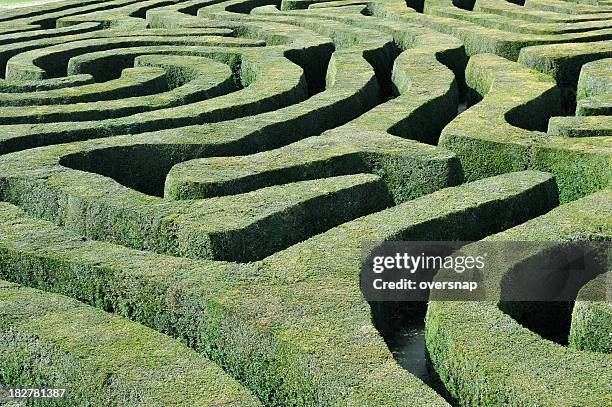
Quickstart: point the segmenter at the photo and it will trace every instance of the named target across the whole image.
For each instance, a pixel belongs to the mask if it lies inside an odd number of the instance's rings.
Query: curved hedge
[[[493,406],[526,405],[551,406],[608,406],[612,401],[609,389],[612,382],[612,359],[610,355],[575,350],[544,339],[524,327],[500,309],[499,304],[493,301],[480,302],[434,301],[429,304],[426,320],[426,339],[427,351],[432,364],[448,392],[462,406],[482,405]],[[612,193],[608,190],[596,193],[554,209],[546,214],[503,232],[487,237],[485,241],[557,241],[583,239],[612,239],[612,226],[609,221]],[[501,291],[501,281],[512,266],[501,264],[489,266],[482,282],[490,298]],[[463,247],[462,253],[469,254],[469,247]]]
[[[556,187],[551,175],[530,171],[510,174],[443,190],[398,206],[344,224],[253,264],[240,264],[194,260],[137,251],[104,242],[85,240],[51,223],[33,218],[12,205],[0,204],[0,272],[3,278],[71,296],[130,318],[163,332],[179,337],[236,376],[267,404],[296,405],[355,405],[384,406],[406,404],[447,405],[439,395],[397,365],[371,321],[371,311],[354,282],[360,270],[362,237],[366,235],[378,240],[455,238],[460,239],[477,239],[547,211],[557,203]],[[333,248],[338,244],[346,249],[341,253]],[[34,266],[37,273],[26,272]]]
[[[126,68],[121,73],[121,77],[101,84],[95,83],[71,84],[74,86],[40,90],[35,90],[31,92],[11,92],[6,88],[2,89],[4,93],[0,94],[0,106],[24,106],[92,102],[97,100],[112,99],[151,93],[164,89],[167,85],[165,70],[152,68],[148,69]],[[81,78],[93,78],[87,74],[83,74]]]
[[[177,199],[200,198],[239,193],[282,183],[361,172],[373,173],[382,177],[395,201],[402,202],[461,182],[462,175],[455,156],[447,151],[409,140],[405,140],[382,133],[370,132],[349,124],[317,137],[312,137],[278,149],[242,157],[222,158],[207,158],[184,162],[173,167],[166,179],[165,195]]]
[[[576,114],[579,116],[604,115],[612,116],[612,58],[607,58],[585,64],[582,68],[577,87],[577,105]]]
[[[425,1],[411,0],[407,5],[424,11],[424,15],[406,7],[404,1],[394,0],[375,1],[372,7],[375,15],[391,19],[424,25],[446,34],[452,35],[462,40],[469,56],[484,53],[493,53],[516,61],[522,48],[535,45],[562,43],[578,43],[608,40],[612,38],[612,29],[608,20],[603,20],[596,17],[583,22],[571,21],[571,16],[560,16],[561,22],[525,22],[522,17],[492,13],[487,10],[480,11],[473,1],[455,2],[457,6],[450,0],[429,0]],[[576,26],[584,28],[572,30]],[[564,22],[569,19],[571,25]]]
[[[454,396],[463,406],[522,405],[608,405],[609,354],[553,345],[536,335],[547,335],[534,313],[527,323],[520,313],[534,308],[515,303],[430,303],[427,319],[427,347],[440,380],[424,374],[425,362],[393,341],[404,336],[407,321],[421,322],[426,304],[367,303],[359,288],[364,240],[475,240],[487,238],[529,239],[547,237],[609,239],[608,192],[611,179],[610,129],[605,81],[612,30],[610,5],[527,0],[524,5],[488,0],[337,0],[110,0],[77,2],[70,0],[0,12],[0,244],[0,277],[24,286],[0,282],[0,357],[2,385],[23,382],[45,385],[52,379],[83,389],[64,405],[229,405],[389,407],[394,406],[448,406]],[[600,346],[607,325],[597,305],[585,301],[584,291],[575,308],[572,346]],[[171,387],[187,388],[176,401],[167,399]],[[557,319],[569,325],[570,307]],[[418,335],[409,338],[411,345],[422,346]],[[497,274],[486,280],[495,291]],[[515,362],[519,350],[529,357]]]
[[[612,274],[609,272],[599,276],[591,281],[581,289],[578,295],[573,309],[571,327],[569,335],[569,346],[577,349],[591,351],[595,352],[612,353],[612,299],[610,296],[611,279]]]
[[[109,406],[141,405],[218,406],[225,403],[234,406],[261,406],[260,402],[235,380],[229,377],[216,365],[173,339],[120,317],[111,315],[60,295],[47,293],[0,280],[0,313],[3,317],[0,323],[0,380],[5,385],[66,389],[65,397],[53,401],[55,405],[71,406],[78,405],[104,405]]]
[[[80,121],[97,121],[186,105],[226,94],[237,89],[230,66],[203,57],[187,56],[171,59],[167,56],[141,55],[134,59],[135,68],[131,68],[132,77],[137,76],[142,81],[146,81],[146,94],[142,96],[131,96],[132,89],[123,89],[113,93],[112,81],[106,82],[106,89],[96,89],[101,95],[100,100],[83,103],[80,99],[69,103],[50,104],[45,98],[38,99],[41,106],[33,106],[26,110],[19,107],[0,107],[0,124],[37,123]],[[147,74],[151,75],[151,72],[164,76],[159,86],[147,79]],[[185,71],[190,78],[181,82],[181,78],[171,77],[177,75],[177,70]],[[83,88],[72,92],[76,99],[86,95]],[[112,52],[113,56],[129,54],[130,48]],[[155,47],[150,47],[146,54],[156,51]],[[108,91],[110,100],[104,100],[104,94]],[[129,92],[124,98],[122,92]],[[124,72],[130,72],[128,67]],[[140,54],[137,50],[131,51]],[[167,116],[172,112],[166,112]]]
[[[561,110],[559,91],[551,77],[523,67],[518,64],[493,55],[479,55],[471,58],[466,71],[466,79],[469,85],[482,100],[452,121],[442,132],[440,145],[456,153],[461,162],[466,178],[472,180],[504,172],[526,168],[545,170],[555,174],[560,188],[561,202],[567,202],[611,185],[612,175],[609,170],[612,160],[612,156],[606,142],[592,137],[571,138],[551,136],[536,130],[540,127],[545,128],[548,118]]]

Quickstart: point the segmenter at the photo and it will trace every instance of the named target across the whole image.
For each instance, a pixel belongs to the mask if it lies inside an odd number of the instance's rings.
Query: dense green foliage
[[[577,406],[612,406],[611,377],[609,275],[603,274],[583,286],[575,303],[556,308],[549,304],[433,300],[429,304],[367,303],[359,289],[359,276],[367,244],[396,240],[437,241],[612,240],[612,115],[612,1],[527,0],[521,5],[499,0],[105,0],[63,0],[0,11],[0,230],[0,385],[68,387],[73,391],[53,405],[240,406]],[[423,382],[413,366],[405,367],[389,337],[403,330],[405,321],[421,323],[426,307],[425,344],[430,375]],[[510,271],[501,263],[481,278],[490,294],[500,293]],[[556,344],[549,339],[546,329],[565,318],[568,326]]]

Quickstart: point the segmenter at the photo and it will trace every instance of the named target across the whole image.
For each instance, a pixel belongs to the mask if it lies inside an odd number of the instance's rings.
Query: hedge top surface
[[[7,74],[0,81],[0,192],[0,277],[66,295],[116,314],[178,338],[241,382],[266,406],[344,406],[447,405],[442,396],[400,366],[388,333],[396,321],[363,300],[358,284],[364,236],[382,241],[395,239],[476,240],[516,226],[563,204],[608,188],[612,182],[608,92],[600,90],[612,33],[610,1],[595,5],[547,0],[529,0],[523,5],[487,0],[375,0],[371,1],[253,0],[92,0],[64,2],[0,13],[0,69]],[[434,368],[450,392],[460,392],[463,405],[534,405],[559,402],[547,385],[558,382],[561,390],[601,405],[606,377],[594,377],[599,356],[582,357],[579,350],[555,348],[524,332],[496,308],[484,305],[485,321],[507,321],[497,338],[487,337],[487,327],[476,327],[488,351],[460,341],[463,320],[448,307],[448,326],[430,317],[428,330],[443,329],[428,345]],[[524,346],[538,344],[526,381],[514,383],[504,376],[514,334]],[[576,308],[576,338],[607,329],[591,307]],[[560,360],[569,363],[570,378],[553,377]],[[585,230],[580,216],[552,221]],[[454,363],[464,355],[474,355],[473,372]],[[474,308],[465,313],[475,325],[480,321]],[[496,364],[495,343],[504,347]]]
[[[309,406],[313,393],[320,404],[378,405],[417,404],[425,401],[433,405],[445,405],[441,398],[421,382],[401,369],[392,358],[384,342],[372,325],[369,306],[363,299],[355,279],[360,270],[361,242],[364,235],[386,239],[449,237],[449,231],[458,239],[474,239],[544,212],[557,203],[556,188],[550,174],[523,171],[444,190],[399,206],[347,223],[276,254],[257,264],[239,266],[226,263],[197,261],[140,252],[102,242],[88,241],[46,222],[29,217],[10,205],[3,204],[3,250],[7,273],[14,277],[19,276],[19,262],[14,263],[15,256],[25,256],[29,259],[56,258],[57,262],[41,267],[47,277],[22,276],[28,281],[102,304],[160,329],[176,332],[205,349],[212,347],[214,358],[253,384],[260,396],[271,389],[262,380],[276,381],[275,374],[283,378],[274,388],[283,404],[294,404],[301,397]],[[340,257],[331,242],[340,242],[348,250]],[[256,328],[255,332],[241,334],[247,327]],[[482,220],[477,225],[470,221],[476,218]],[[176,293],[159,297],[159,292]],[[82,272],[93,277],[83,279]],[[185,315],[186,320],[171,315]]]
[[[40,369],[38,381],[29,384],[43,386],[53,385],[69,387],[67,401],[77,404],[134,405],[216,406],[224,404],[235,406],[261,406],[260,402],[237,382],[226,375],[219,367],[173,339],[120,317],[111,315],[62,296],[43,292],[0,281],[0,328],[3,339],[0,352],[3,356],[0,363],[5,369],[1,375],[3,383],[26,386],[27,371]],[[59,376],[50,375],[35,363],[51,363]],[[35,355],[24,356],[40,349],[48,360],[35,362]]]
[[[428,308],[426,330],[427,346],[430,356],[452,395],[463,405],[477,404],[496,405],[590,406],[595,405],[609,405],[611,401],[612,359],[609,355],[574,350],[543,339],[536,334],[523,327],[492,302],[443,302],[433,301]],[[612,223],[610,219],[612,194],[609,190],[600,192],[561,206],[544,215],[485,239],[489,241],[530,241],[537,240],[552,241],[586,239],[610,239],[612,235]],[[499,292],[503,275],[510,267],[490,267],[496,273],[488,273],[483,276],[487,291]],[[517,353],[529,356],[524,358],[516,358]],[[464,248],[462,252],[469,253],[469,248]]]
[[[607,272],[595,278],[582,287],[577,296],[572,315],[571,329],[569,335],[569,346],[582,350],[612,354],[612,337],[610,333],[612,329],[612,272]]]
[[[557,176],[563,203],[612,185],[612,174],[610,170],[612,161],[611,139],[607,137],[559,137],[543,133],[539,128],[545,129],[549,116],[561,114],[560,92],[551,77],[494,55],[485,54],[471,57],[466,70],[466,82],[483,99],[458,116],[441,132],[440,145],[458,154],[467,179],[472,180],[506,171],[528,168],[550,171]],[[592,134],[607,136],[607,132]],[[561,132],[553,126],[552,131]]]

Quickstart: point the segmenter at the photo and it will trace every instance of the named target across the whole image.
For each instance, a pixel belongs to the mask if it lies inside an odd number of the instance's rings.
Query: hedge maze
[[[408,305],[367,303],[359,288],[363,241],[536,241],[612,240],[612,6],[609,0],[321,0],[66,0],[0,11],[0,263],[0,386],[68,388],[66,397],[42,405],[89,406],[569,406],[612,407],[612,315],[609,271],[588,282],[570,303],[539,306],[532,303],[480,301],[433,301]],[[401,363],[392,341],[407,324],[424,320],[426,379]],[[511,269],[502,264],[482,279],[488,290],[499,293]]]

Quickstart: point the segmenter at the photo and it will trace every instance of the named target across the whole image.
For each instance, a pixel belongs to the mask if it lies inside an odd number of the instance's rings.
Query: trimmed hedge
[[[85,33],[97,30],[101,28],[100,24],[90,23],[85,23],[77,26],[66,28],[61,28],[45,30],[40,30],[35,26],[24,26],[29,28],[27,29],[22,29],[12,28],[0,29],[2,36],[0,39],[0,45],[16,44],[26,42],[26,43],[37,40],[48,39],[61,36],[70,36],[78,34]],[[4,9],[3,13],[7,11]]]
[[[342,75],[337,87],[333,86],[338,92],[322,92],[312,99],[312,107],[306,105],[287,110],[286,125],[279,115],[268,115],[267,119],[259,125],[270,130],[267,143],[283,143],[278,135],[299,133],[295,137],[303,137],[313,133],[304,133],[310,129],[315,132],[323,130],[355,117],[376,102],[376,80],[371,73],[366,82],[355,81],[359,76],[353,78]],[[103,137],[113,134],[144,132],[155,128],[181,125],[180,120],[195,120],[177,117],[173,120],[167,119],[163,122],[153,119],[153,123],[148,123],[145,117],[139,116],[133,119],[111,120],[94,123],[84,122],[50,123],[43,127],[27,125],[5,126],[4,131],[8,138],[5,142],[5,151],[14,151],[20,144],[22,148],[55,142],[94,137]],[[240,30],[240,36],[265,38],[267,42],[278,44],[274,47],[308,68],[306,82],[319,81],[320,75],[324,78],[326,65],[331,51],[331,43],[327,40],[306,31],[278,24],[264,24],[255,21],[236,24],[236,30]],[[224,31],[224,29],[146,30],[152,34],[159,35],[163,33],[192,34],[194,35]],[[274,62],[264,51],[257,51],[247,59],[269,62],[267,70],[260,73],[261,78],[267,78],[273,82],[276,76],[268,74]],[[261,146],[262,142],[250,139],[250,135],[257,132],[252,125],[258,121],[253,119],[250,124],[246,123],[241,127],[250,133],[243,136],[243,140],[252,145]],[[227,110],[217,109],[201,116],[197,121],[219,121]],[[358,53],[352,53],[349,58],[344,58],[342,69],[347,69],[356,62],[363,65],[358,59]],[[326,108],[326,120],[310,120],[311,117],[322,117],[313,109]],[[120,37],[129,33],[118,30],[102,30],[107,36],[113,32]],[[235,123],[229,124],[219,132],[223,135],[236,128]],[[252,105],[268,111],[273,106],[267,107],[263,100]],[[242,108],[238,116],[255,113]],[[180,47],[176,46],[166,52],[180,52]],[[298,123],[308,123],[309,127],[298,127]],[[228,102],[237,95],[228,96]],[[351,88],[355,89],[355,94],[351,96]],[[286,66],[278,72],[287,71]],[[199,130],[195,127],[186,131]],[[183,109],[187,115],[190,109]],[[224,100],[218,100],[219,104],[223,104]]]
[[[43,128],[27,124],[2,126],[3,134],[0,138],[0,153],[4,153],[42,145],[130,133],[137,133],[198,123],[211,122],[258,113],[301,101],[307,97],[306,83],[301,68],[287,60],[279,51],[266,48],[253,52],[246,50],[227,48],[182,48],[178,46],[167,49],[150,47],[148,52],[157,53],[167,51],[174,53],[198,54],[209,57],[228,58],[237,64],[236,55],[240,55],[242,82],[245,88],[233,93],[202,101],[169,108],[140,113],[121,118],[91,121],[47,123]]]
[[[557,13],[530,8],[528,5],[529,2],[525,2],[526,6],[520,4],[509,2],[499,2],[492,0],[479,0],[474,3],[474,10],[479,11],[484,13],[497,14],[514,19],[544,24],[547,23],[571,23],[585,21],[605,20],[610,18],[610,13],[600,13],[597,9],[597,13],[585,14],[575,14]],[[567,27],[570,29],[572,28],[577,29],[575,27]]]
[[[460,7],[455,7],[453,2],[449,0],[431,0],[425,2],[425,13],[443,17],[448,17],[476,24],[484,28],[488,28],[520,34],[531,34],[533,39],[536,40],[545,36],[559,36],[559,40],[563,40],[567,41],[568,35],[597,30],[612,28],[612,23],[607,20],[572,21],[570,25],[563,21],[559,22],[524,21],[524,20],[502,15],[490,14],[482,11],[475,2],[473,10],[466,10]]]
[[[77,103],[90,102],[134,96],[158,92],[168,87],[165,72],[162,68],[126,68],[121,72],[121,77],[101,84],[97,83],[84,83],[80,85],[59,88],[20,93],[22,92],[0,93],[0,106],[22,106]],[[93,78],[87,74],[83,74],[81,78]],[[5,92],[9,89],[1,89]]]
[[[335,188],[329,188],[330,181],[310,182],[302,185],[321,185],[325,188],[313,188],[311,195],[298,194],[297,200],[289,199],[283,208],[271,209],[278,203],[275,197],[298,190],[299,185],[274,188],[244,197],[228,198],[202,204],[191,202],[167,203],[155,198],[148,199],[141,195],[128,192],[117,200],[117,185],[94,175],[95,180],[87,180],[82,186],[105,185],[114,191],[113,199],[83,198],[78,198],[81,209],[74,209],[82,214],[61,221],[90,237],[108,236],[114,241],[133,247],[167,253],[191,255],[198,257],[233,258],[243,260],[258,258],[322,230],[326,222],[330,222],[330,226],[347,219],[382,208],[388,203],[387,192],[376,183],[357,177],[356,194],[379,192],[382,199],[378,202],[356,206],[351,199],[347,207],[356,209],[340,214],[342,206],[334,207],[317,221],[307,222],[313,226],[289,229],[276,234],[279,238],[270,240],[266,246],[249,250],[259,239],[244,238],[241,234],[245,233],[266,236],[276,227],[292,225],[301,220],[312,219],[315,212],[315,204],[333,203],[338,198],[341,203],[344,191],[352,191],[353,186],[346,187],[342,182]],[[364,103],[359,109],[347,109],[349,115],[358,115],[360,110],[366,109],[378,91],[372,69],[365,61],[363,55],[373,57],[389,53],[390,41],[386,35],[374,40],[366,40],[363,48],[339,50],[331,61],[328,77],[329,90],[314,96],[313,104],[286,109],[288,119],[304,119],[304,113],[317,114],[304,109],[321,102],[328,103],[330,118],[333,113],[338,121],[338,112],[332,110],[339,101]],[[56,154],[57,163],[89,171],[102,169],[103,174],[113,176],[115,170],[129,172],[133,179],[144,176],[146,172],[155,172],[161,176],[165,175],[157,160],[152,165],[147,155],[155,150],[134,140],[134,136],[119,139],[113,139],[106,142],[83,144],[75,149],[46,149],[47,159]],[[167,159],[181,161],[183,154],[200,154],[204,148],[202,134],[206,135],[206,130],[195,129],[191,141],[185,137],[185,131],[170,131],[164,134],[145,134],[141,139],[148,144],[157,144]],[[237,225],[228,211],[225,218],[226,223],[217,220],[217,216],[210,210],[217,205],[219,209],[228,204],[237,208],[237,204],[245,199],[252,202],[265,196],[267,202],[245,217],[240,216]],[[97,59],[89,57],[72,58],[69,68],[75,73],[82,72],[89,62]],[[98,222],[95,216],[84,215],[87,206],[93,211],[105,210],[111,220]],[[363,67],[363,76],[339,77],[338,73],[348,73],[359,64]],[[142,157],[142,172],[133,170],[132,164],[135,158],[132,154]],[[209,229],[200,227],[197,223],[205,223],[203,218],[196,222],[192,220],[202,216],[218,222],[211,223]],[[82,173],[64,168],[62,172],[69,174],[68,178],[82,178]],[[355,83],[355,97],[347,98],[347,84]],[[186,143],[199,143],[192,148],[195,152],[181,151]],[[238,133],[250,144],[261,147],[263,140],[251,140]],[[234,123],[225,123],[217,127],[221,133],[232,127]],[[241,74],[248,78],[249,74],[248,66],[244,62],[241,66]],[[270,123],[279,117],[279,111],[269,115]],[[262,50],[256,50],[261,59],[266,56]],[[99,160],[92,157],[99,152],[104,154]],[[216,145],[215,134],[211,134],[209,139]],[[73,123],[69,123],[72,132],[77,133],[79,129],[74,129]],[[32,129],[40,139],[40,129]],[[115,161],[113,165],[102,164],[108,160]],[[134,201],[143,204],[134,209]],[[182,230],[176,237],[176,227]],[[335,91],[341,86],[345,88],[340,92]],[[307,203],[303,211],[298,208]],[[251,128],[248,137],[255,132]],[[93,168],[84,166],[100,166]]]
[[[606,406],[612,402],[610,387],[612,380],[612,358],[605,354],[579,351],[543,339],[520,324],[501,310],[496,301],[433,301],[429,302],[426,320],[426,343],[429,359],[448,392],[462,406],[484,405],[489,406]],[[609,218],[612,200],[612,191],[606,190],[563,205],[539,217],[485,239],[487,241],[524,241],[609,240],[612,236],[612,225]],[[513,267],[508,264],[490,264],[481,281],[488,298],[499,296],[504,277]],[[466,246],[461,250],[467,256],[471,250]]]
[[[110,38],[116,39],[123,38],[127,40],[131,37],[142,37],[143,33],[139,30],[117,29],[112,29],[102,30],[100,24],[96,23],[86,23],[71,27],[49,30],[41,30],[38,35],[33,35],[29,37],[23,38],[16,37],[6,44],[0,46],[0,69],[5,72],[7,62],[13,57],[25,52],[72,42]],[[233,34],[233,30],[225,28],[186,28],[169,30],[151,29],[146,29],[146,37],[191,37],[195,40],[197,36],[229,36]],[[34,74],[40,76],[40,70]]]
[[[612,116],[612,58],[608,58],[585,64],[582,68],[578,82],[577,93],[577,105],[576,114],[579,116],[604,115]]]
[[[571,327],[569,337],[569,345],[575,349],[612,354],[612,309],[611,284],[612,272],[608,272],[594,279],[582,288],[578,294],[573,310],[572,315]]]
[[[64,167],[60,163],[68,153],[79,154],[94,150],[96,146],[90,143],[73,144],[68,150],[63,146],[54,146],[38,150],[38,165],[20,160],[21,153],[0,157],[1,176],[0,199],[17,203],[38,216],[53,221],[92,239],[107,240],[138,249],[199,258],[232,259],[242,261],[257,259],[340,223],[385,207],[390,203],[387,190],[377,177],[366,175],[349,176],[276,186],[239,195],[196,201],[170,201],[146,195],[120,185],[109,178]],[[30,150],[22,153],[34,158]],[[378,197],[369,201],[368,197]]]
[[[578,98],[578,117],[561,116],[573,102],[578,69],[584,65],[585,78],[600,78],[602,64],[591,70],[588,61],[609,57],[606,40],[612,38],[611,7],[561,3],[556,0],[527,0],[527,6],[483,0],[376,0],[372,2],[289,0],[274,4],[267,0],[115,0],[75,2],[71,1],[1,13],[0,69],[8,74],[0,83],[0,188],[0,230],[0,278],[66,295],[151,327],[161,334],[53,294],[27,294],[29,307],[12,306],[23,319],[0,318],[11,330],[22,368],[35,357],[20,350],[31,345],[54,361],[22,376],[91,380],[74,404],[112,404],[100,397],[118,398],[115,404],[173,404],[173,400],[136,400],[138,392],[155,397],[174,382],[163,379],[177,357],[193,372],[185,380],[199,380],[215,361],[231,396],[259,403],[226,374],[256,394],[262,404],[280,406],[449,406],[442,397],[399,365],[382,335],[398,327],[399,304],[365,303],[358,286],[364,240],[478,240],[546,213],[559,204],[610,187],[609,117],[597,94]],[[492,338],[480,315],[467,314],[476,331],[461,336],[464,320],[453,315],[432,342],[441,349],[432,359],[449,391],[465,405],[563,405],[548,387],[548,379],[571,395],[570,404],[606,402],[607,373],[594,377],[604,354],[567,349],[560,359],[548,358],[549,343],[535,349],[533,361],[521,362],[529,377],[517,381],[509,352],[515,332],[523,347],[542,342],[535,334],[526,337],[511,314],[526,309],[505,304],[492,310],[485,304],[485,322],[501,318],[513,334]],[[167,352],[169,362],[148,365],[153,373],[141,375],[114,350],[132,338],[146,349],[135,352],[150,361],[148,350]],[[575,217],[553,218],[553,227],[581,228],[581,219],[594,210],[596,238],[608,239],[608,225],[599,221],[605,210],[597,197]],[[472,354],[474,375],[462,366],[445,376],[446,361]],[[27,313],[52,301],[43,314],[59,317],[43,327]],[[454,311],[433,304],[428,317],[428,329]],[[482,51],[528,62],[555,79]],[[464,76],[468,55],[474,55],[467,69],[468,107],[463,114]],[[563,360],[575,374],[567,379],[555,377]],[[74,339],[64,333],[76,323],[87,331]],[[99,319],[121,327],[106,332],[91,323]],[[491,360],[496,343],[503,347],[501,360]],[[56,303],[72,304],[69,313],[56,312]],[[106,341],[98,348],[80,346],[80,342]],[[162,335],[178,338],[201,356]],[[198,386],[185,397],[211,390]],[[549,230],[539,222],[533,235]],[[479,336],[488,352],[479,354]],[[581,324],[583,331],[603,324]]]
[[[143,18],[147,10],[168,5],[168,3],[177,3],[177,0],[142,0],[137,2],[118,7],[80,14],[75,14],[58,18],[56,24],[59,27],[71,26],[88,22],[100,22],[104,28],[119,27],[126,29],[146,29],[148,24]]]
[[[612,13],[612,7],[608,4],[607,6],[604,1],[601,2],[601,6],[591,4],[575,2],[567,2],[556,0],[526,0],[525,7],[529,9],[534,9],[572,15],[602,15]]]
[[[556,184],[549,174],[528,171],[500,176],[440,191],[339,226],[256,263],[243,265],[171,257],[136,251],[107,243],[85,240],[47,222],[31,218],[11,205],[0,204],[0,268],[3,278],[65,294],[128,317],[160,331],[181,338],[192,347],[214,360],[269,405],[348,405],[371,406],[409,405],[445,406],[444,400],[420,381],[397,365],[372,323],[370,306],[362,299],[357,280],[360,268],[363,235],[375,240],[422,239],[477,239],[545,212],[557,204]]]
[[[101,94],[99,100],[83,102],[77,98],[87,96],[83,89],[69,88],[77,101],[68,101],[64,104],[50,104],[48,100],[39,99],[41,106],[32,107],[26,110],[19,107],[0,107],[0,124],[35,123],[77,121],[96,121],[187,105],[230,93],[236,89],[232,69],[227,65],[204,57],[188,56],[149,55],[158,52],[172,52],[172,48],[149,47],[146,51],[139,48],[126,48],[102,53],[112,56],[110,61],[103,61],[104,57],[95,52],[87,54],[97,66],[121,66],[121,62],[112,59],[126,57],[134,62],[135,68],[131,68],[132,77],[137,76],[137,80],[150,82],[140,86],[146,87],[145,95],[139,96],[124,93],[132,90],[128,88],[113,92],[113,81],[105,82],[95,87]],[[78,58],[72,58],[67,68],[77,74],[88,73],[99,79],[98,72],[81,68]],[[156,73],[162,77],[158,82],[147,81],[147,74]],[[107,97],[104,92],[112,92]],[[135,58],[133,54],[142,54]],[[130,72],[128,67],[124,72]],[[40,96],[32,94],[30,97]],[[107,73],[112,70],[106,69]]]
[[[587,63],[583,65],[580,74],[577,87],[577,101],[586,98],[603,94],[608,94],[612,93],[612,58],[607,58]],[[610,51],[612,54],[612,49]]]
[[[68,1],[41,6],[28,7],[29,13],[24,13],[23,10],[15,10],[11,13],[3,14],[0,20],[9,21],[13,24],[23,24],[38,25],[44,28],[55,28],[58,24],[59,19],[73,15],[83,14],[110,9],[137,3],[142,0],[110,0],[97,1],[87,0],[87,1],[75,3],[74,1]]]
[[[528,67],[532,68],[549,75],[554,78],[559,87],[576,89],[579,76],[583,65],[591,62],[612,56],[612,41],[601,41],[597,42],[560,44],[529,47],[522,49],[518,61]]]
[[[237,382],[225,374],[218,366],[176,341],[140,325],[95,309],[63,296],[27,288],[0,280],[0,380],[3,384],[24,387],[66,388],[66,397],[50,401],[55,406],[124,406],[131,405],[216,406],[228,404],[234,406],[261,406],[260,402]]]
[[[515,61],[521,49],[528,46],[569,42],[577,43],[608,40],[612,38],[612,28],[607,20],[597,21],[591,21],[567,24],[559,23],[532,23],[526,22],[522,19],[487,12],[483,13],[468,10],[474,2],[456,2],[462,6],[455,6],[451,0],[436,0],[424,2],[416,0],[408,2],[418,9],[424,6],[425,15],[406,7],[405,2],[398,0],[378,0],[370,7],[374,15],[393,20],[419,24],[432,28],[443,33],[452,35],[463,41],[467,54],[471,56],[482,53],[493,53]],[[573,27],[585,25],[584,31],[572,32]]]
[[[571,137],[604,137],[608,138],[612,136],[612,116],[571,116],[567,117],[554,117],[550,119],[547,133],[552,136]]]
[[[294,24],[304,26],[326,35],[333,35],[341,41],[340,46],[347,40],[339,36],[348,30],[338,23],[349,25],[351,30],[367,38],[375,38],[373,29],[392,34],[395,44],[404,51],[395,61],[390,79],[391,87],[381,85],[383,92],[392,92],[394,98],[370,109],[350,123],[370,131],[382,131],[403,137],[435,143],[442,127],[455,116],[458,96],[457,84],[447,66],[461,79],[467,58],[461,43],[454,38],[437,33],[427,28],[397,24],[381,19],[355,16],[348,13],[329,15],[319,11],[281,12],[273,8],[260,7],[252,11],[257,16],[270,16],[270,21],[285,21],[289,24]],[[376,57],[369,52],[363,56],[373,65],[379,79],[389,68],[385,66],[379,66],[387,57]],[[426,85],[432,85],[432,75],[441,84],[434,89],[428,89]],[[207,16],[212,12],[207,9],[201,9],[201,15]],[[214,14],[215,18],[226,18],[226,14]],[[299,19],[293,16],[300,15]],[[354,76],[351,70],[350,77]]]
[[[600,140],[593,137],[579,138],[557,137],[536,131],[538,127],[546,127],[546,121],[560,110],[559,93],[551,77],[523,67],[518,64],[493,55],[479,55],[471,58],[466,71],[466,79],[469,87],[484,99],[460,115],[443,130],[440,140],[440,145],[456,153],[461,163],[467,180],[473,180],[505,172],[529,168],[548,171],[554,174],[559,185],[561,201],[567,202],[607,187],[612,184],[612,175],[609,170],[612,164],[612,155],[609,148]]]
[[[414,36],[412,47],[401,53],[395,60],[392,75],[395,98],[370,110],[351,122],[351,124],[369,131],[383,131],[404,138],[435,144],[442,128],[455,117],[459,98],[459,91],[455,76],[451,70],[437,60],[441,59],[462,58],[464,50],[461,44],[455,39],[423,30],[423,34]],[[460,60],[455,62],[461,64]]]
[[[316,137],[311,137],[282,148],[242,157],[205,158],[186,162],[174,166],[166,178],[165,196],[177,199],[198,198],[234,194],[283,183],[361,172],[377,173],[385,182],[396,204],[434,191],[447,186],[457,185],[462,179],[461,170],[454,155],[445,150],[378,132],[371,132],[356,126],[346,125]]]

